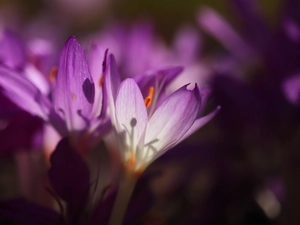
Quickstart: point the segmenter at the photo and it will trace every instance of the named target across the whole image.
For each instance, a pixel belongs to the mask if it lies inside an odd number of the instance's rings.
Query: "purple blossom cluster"
[[[119,22],[109,23],[101,29],[84,35],[69,36],[63,45],[66,24],[55,27],[53,36],[40,36],[38,30],[43,27],[53,31],[53,27],[46,23],[39,26],[35,22],[21,33],[9,28],[3,28],[0,40],[0,168],[2,161],[6,172],[0,172],[0,224],[63,225],[179,224],[243,225],[253,224],[296,225],[300,224],[299,140],[299,121],[300,65],[298,61],[300,50],[300,28],[299,5],[296,0],[282,1],[281,9],[275,25],[270,25],[260,10],[258,2],[250,0],[228,0],[233,16],[238,22],[232,24],[213,8],[199,5],[195,18],[198,27],[186,24],[180,27],[168,43],[155,32],[154,24],[147,20],[141,20],[130,25]],[[14,171],[4,164],[13,158],[16,169],[17,193],[9,195],[1,187],[2,183],[9,183],[10,178],[1,178],[2,174],[10,176]],[[61,2],[56,0],[57,8]],[[110,1],[105,1],[106,8]]]

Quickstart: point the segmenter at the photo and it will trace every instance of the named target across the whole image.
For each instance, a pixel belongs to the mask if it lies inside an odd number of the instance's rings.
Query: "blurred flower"
[[[60,64],[57,72],[53,71],[49,79],[55,81],[53,91],[53,95],[52,104],[46,93],[45,93],[37,86],[41,83],[37,83],[36,77],[31,80],[24,76],[20,76],[19,72],[3,66],[0,69],[0,81],[5,93],[8,97],[22,108],[32,114],[40,117],[53,125],[62,136],[69,136],[74,146],[83,151],[89,150],[88,144],[92,145],[96,143],[87,143],[89,139],[92,131],[96,135],[95,138],[99,138],[100,134],[103,130],[100,125],[105,121],[100,114],[93,113],[93,107],[102,107],[102,104],[94,106],[95,88],[92,77],[90,74],[83,50],[77,41],[74,37],[70,37],[63,48],[60,59]],[[100,101],[104,101],[101,97]],[[95,110],[99,112],[101,110]]]
[[[188,25],[182,26],[175,35],[173,42],[169,45],[162,40],[154,31],[154,26],[148,21],[140,21],[130,27],[120,23],[109,25],[100,32],[87,39],[87,43],[91,43],[91,51],[98,49],[94,52],[98,56],[88,57],[88,62],[98,68],[98,72],[100,69],[100,65],[98,61],[99,57],[103,57],[105,50],[108,48],[110,52],[113,52],[118,62],[118,66],[122,79],[129,77],[135,77],[143,74],[147,71],[153,71],[172,66],[184,66],[185,70],[171,82],[167,90],[170,93],[181,87],[184,83],[194,82],[198,83],[200,87],[207,87],[212,70],[210,63],[205,59],[201,57],[201,37],[196,29]]]

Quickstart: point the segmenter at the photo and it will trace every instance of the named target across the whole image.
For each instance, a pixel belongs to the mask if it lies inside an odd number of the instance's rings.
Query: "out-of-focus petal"
[[[96,117],[100,115],[102,110],[103,90],[103,84],[104,80],[103,73],[104,73],[103,69],[105,61],[106,55],[99,46],[96,45],[92,45],[90,50],[88,59],[90,71],[92,76],[95,83],[95,97],[93,109],[93,113]]]
[[[283,81],[282,86],[282,90],[287,100],[291,103],[296,105],[300,103],[300,77],[299,75],[295,75],[293,76],[292,76]]]
[[[116,110],[117,128],[120,132],[125,129],[128,134],[126,136],[128,139],[127,143],[131,143],[131,146],[136,146],[140,138],[143,133],[148,121],[148,116],[146,108],[143,97],[138,86],[134,80],[130,78],[128,78],[121,83],[119,91],[117,96],[116,103]]]
[[[42,93],[45,95],[48,95],[50,91],[50,87],[49,82],[44,75],[33,66],[31,64],[24,66],[24,76],[26,76],[41,92]]]
[[[173,54],[177,56],[180,58],[182,65],[188,64],[193,62],[194,60],[198,58],[199,54],[201,51],[201,38],[197,30],[189,26],[183,26],[177,33],[175,37],[174,43],[174,47],[175,53]]]
[[[39,89],[34,86],[31,82],[17,72],[13,70],[4,67],[0,67],[0,85],[2,86],[4,94],[16,104],[23,109],[27,111],[33,115],[37,115],[47,121],[49,113],[51,106],[49,100],[41,93]]]
[[[156,155],[158,156],[178,142],[182,137],[190,128],[194,122],[197,116],[199,108],[201,103],[199,90],[197,86],[192,90],[187,90],[187,85],[179,89],[168,97],[160,106],[154,113],[150,120],[146,129],[145,140],[145,147],[149,142],[153,148],[160,151],[162,151]]]
[[[11,31],[7,29],[5,29],[3,33],[3,36],[1,41],[0,42],[0,50],[1,48],[0,55],[0,62],[7,66],[11,68],[20,69],[25,65],[26,61],[25,47],[21,41],[18,36]]]
[[[224,45],[225,49],[226,48],[239,58],[244,59],[248,57],[252,52],[251,48],[248,45],[231,26],[227,23],[225,19],[223,18],[212,9],[206,7],[201,9],[198,14],[198,22],[201,27],[202,28],[213,36]]]
[[[54,106],[56,111],[61,113],[61,116],[65,119],[68,129],[74,131],[79,131],[85,128],[88,124],[92,114],[95,93],[95,89],[92,77],[89,71],[84,51],[80,45],[74,37],[70,37],[67,41],[62,52],[56,82],[56,87],[54,93]]]

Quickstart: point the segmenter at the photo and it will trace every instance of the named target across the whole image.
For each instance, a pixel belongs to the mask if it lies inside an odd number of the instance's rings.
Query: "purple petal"
[[[187,85],[179,89],[168,97],[159,107],[154,113],[149,122],[146,130],[145,139],[145,144],[152,143],[152,147],[156,149],[156,151],[160,151],[159,155],[173,146],[177,143],[190,128],[194,122],[197,116],[201,101],[199,90],[196,86],[192,91],[187,89]]]
[[[47,121],[49,112],[51,107],[50,108],[50,103],[48,99],[44,96],[41,93],[33,84],[19,73],[13,70],[4,67],[0,67],[0,84],[4,90],[3,91],[6,96],[16,104],[23,109],[33,115],[37,115]]]
[[[135,78],[136,81],[138,85],[142,91],[143,95],[146,96],[149,88],[151,86],[155,87],[158,83],[159,85],[162,93],[168,85],[183,71],[183,67],[179,66],[177,67],[170,67],[158,70],[150,70],[136,77]]]
[[[201,51],[201,39],[199,34],[196,29],[191,28],[193,27],[187,26],[183,26],[177,33],[175,37],[174,43],[175,55],[179,55],[181,62],[182,65],[188,64],[193,62],[198,58],[199,54]]]
[[[267,43],[267,42],[269,35],[269,31],[267,27],[261,12],[260,11],[258,5],[258,1],[248,0],[231,0],[232,3],[236,10],[235,11],[246,27],[246,37],[259,48],[260,47],[264,49]]]
[[[239,58],[245,59],[252,51],[248,45],[231,26],[227,23],[225,19],[223,18],[212,9],[208,8],[202,8],[198,15],[198,22],[201,27],[202,28],[213,36],[224,45],[225,49],[226,48]]]
[[[57,146],[50,159],[51,167],[48,173],[49,178],[53,188],[60,198],[67,202],[69,211],[69,216],[72,216],[74,220],[82,215],[79,215],[85,207],[85,205],[88,199],[89,192],[89,188],[90,176],[88,167],[76,150],[71,147],[67,138],[60,140]]]
[[[95,93],[95,89],[92,77],[89,71],[84,51],[75,38],[76,37],[70,37],[65,44],[65,45],[61,54],[60,63],[57,76],[56,85],[54,93],[54,102],[55,110],[61,113],[62,117],[65,119],[68,129],[72,131],[79,131],[85,128],[90,119],[91,119],[93,106]]]
[[[177,78],[179,74],[183,71],[183,67],[177,66],[179,67],[171,67],[158,70],[152,70],[148,71],[141,75],[135,78],[135,79],[141,90],[144,97],[144,99],[148,95],[150,87],[154,87],[154,92],[153,101],[149,108],[148,109],[149,111],[154,112],[154,111],[166,97],[166,89],[171,82],[176,78]],[[150,115],[151,117],[151,112]]]
[[[2,39],[0,42],[0,50],[1,48],[0,55],[0,61],[5,65],[11,68],[18,69],[19,69],[23,68],[26,62],[25,46],[23,44],[18,36],[11,31],[5,28]]]
[[[112,124],[116,125],[115,116],[115,102],[119,86],[121,82],[120,80],[120,76],[117,67],[116,62],[114,57],[111,53],[108,58],[104,64],[105,66],[104,71],[105,69],[104,76],[104,86],[105,92],[107,96],[108,105],[109,107]]]
[[[219,105],[215,110],[207,115],[196,120],[190,128],[184,135],[177,143],[178,143],[185,139],[191,135],[207,123],[218,113],[221,108]]]
[[[128,134],[128,139],[132,138],[135,144],[131,145],[135,146],[138,142],[140,138],[143,133],[148,121],[148,116],[146,108],[143,97],[138,86],[134,80],[130,78],[128,78],[122,82],[117,96],[116,103],[116,117],[118,125],[117,127],[118,131],[123,131],[125,127]]]

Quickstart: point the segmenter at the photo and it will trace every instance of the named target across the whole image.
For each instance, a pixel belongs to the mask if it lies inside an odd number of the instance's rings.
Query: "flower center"
[[[144,100],[144,102],[146,106],[146,108],[149,108],[151,105],[153,100],[154,94],[155,89],[153,88],[155,87],[151,86],[148,91],[148,95]]]

